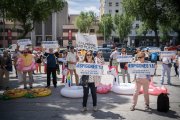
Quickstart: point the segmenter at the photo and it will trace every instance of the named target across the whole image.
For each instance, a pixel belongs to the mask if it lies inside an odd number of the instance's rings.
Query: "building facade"
[[[137,32],[137,29],[141,26],[142,22],[140,20],[136,19],[133,23],[131,31],[129,35],[128,36],[127,40],[125,42],[126,45],[129,46],[146,46],[150,45],[151,46],[155,46],[156,41],[155,40],[155,35],[154,31],[150,30],[148,31],[146,35],[142,36],[139,36]],[[124,9],[121,2],[123,1],[121,0],[100,0],[100,16],[104,15],[105,14],[111,14],[112,16],[112,17],[116,14],[120,14],[124,13]],[[118,42],[120,41],[117,34],[114,31],[112,34],[112,39],[114,42]],[[176,36],[178,35],[174,32],[170,32],[169,35],[172,39]],[[161,34],[163,33],[159,33],[159,37]]]
[[[68,24],[63,25],[63,47],[69,46],[73,45],[71,46],[76,46],[76,40],[75,36],[78,31],[78,29],[75,25],[75,22],[76,18],[80,15],[70,15],[68,19]],[[98,33],[99,28],[97,24],[94,24],[89,30],[89,34],[96,34],[97,36],[97,41],[99,46],[103,44],[104,43],[103,36],[103,35]]]

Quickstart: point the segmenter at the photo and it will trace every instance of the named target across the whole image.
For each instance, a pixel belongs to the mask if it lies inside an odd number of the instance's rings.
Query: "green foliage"
[[[147,32],[148,32],[148,28],[147,28],[146,24],[141,24],[139,28],[136,30],[138,35],[139,36],[143,36],[141,35],[146,36]]]
[[[35,26],[33,26],[35,22],[39,22],[44,21],[48,18],[51,13],[55,11],[61,11],[64,6],[65,2],[62,0],[6,0],[8,8],[7,9],[7,18],[11,20],[20,22],[23,30],[23,32],[22,36],[19,37],[22,38],[26,36],[28,32],[32,31],[34,27]]]
[[[133,23],[132,19],[133,20],[130,16],[129,18],[126,14],[120,14],[122,15],[116,14],[114,17],[114,22],[116,26],[115,27],[117,33],[118,33],[120,40],[124,40],[128,35],[130,33],[132,26],[132,21]]]
[[[79,15],[76,20],[76,24],[77,28],[81,31],[80,32],[84,33],[88,33],[90,28],[95,20],[96,20],[96,16],[94,12],[90,11],[91,12],[82,12],[81,11],[80,16]]]
[[[114,29],[113,24],[113,20],[110,14],[108,14],[103,16],[102,16],[101,20],[99,24],[99,32],[103,34],[105,34],[106,41],[109,37],[110,37],[113,30]]]

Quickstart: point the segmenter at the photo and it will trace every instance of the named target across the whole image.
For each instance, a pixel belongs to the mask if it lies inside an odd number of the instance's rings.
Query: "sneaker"
[[[150,109],[149,105],[146,105],[145,108],[145,110],[149,110]]]
[[[31,89],[34,87],[30,86],[30,90]]]
[[[54,88],[58,87],[56,86],[58,85],[54,85]]]
[[[130,111],[134,111],[135,109],[134,105],[133,107],[132,105],[130,108]]]
[[[168,85],[172,85],[169,81],[168,84]]]
[[[87,107],[83,107],[81,111],[82,112],[83,112],[87,111]]]
[[[97,111],[98,110],[96,106],[94,106],[93,109],[93,111]]]
[[[50,86],[46,86],[45,88],[50,88]]]

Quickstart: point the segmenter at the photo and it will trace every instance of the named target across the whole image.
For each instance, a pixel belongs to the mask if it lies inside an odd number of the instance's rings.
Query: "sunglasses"
[[[145,58],[143,57],[138,57],[138,59]]]
[[[92,54],[87,54],[87,56],[92,56]]]

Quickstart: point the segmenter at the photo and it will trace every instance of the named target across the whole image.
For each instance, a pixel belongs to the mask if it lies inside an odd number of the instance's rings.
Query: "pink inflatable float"
[[[23,59],[21,58],[20,57],[17,61],[17,69],[20,71],[31,71],[36,69],[36,67],[35,62],[32,62],[30,66],[24,66]]]
[[[97,88],[96,92],[100,94],[104,94],[108,93],[111,89],[111,84],[107,85],[105,85],[101,83],[99,83],[101,84],[97,86]]]
[[[157,96],[162,93],[168,93],[168,91],[166,87],[165,86],[159,87],[155,86],[152,81],[149,86],[149,91],[148,91],[150,95],[153,95]],[[143,93],[143,88],[141,88],[140,93]]]

